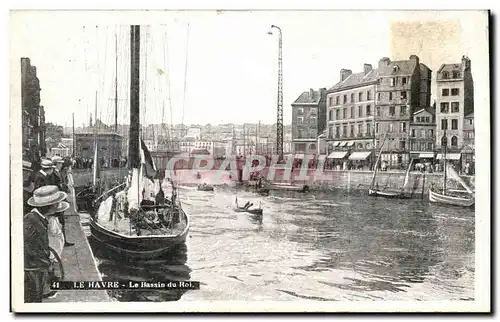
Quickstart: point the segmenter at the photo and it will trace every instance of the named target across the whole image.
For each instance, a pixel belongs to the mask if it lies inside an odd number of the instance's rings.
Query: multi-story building
[[[41,89],[37,73],[36,67],[31,65],[29,58],[21,58],[21,86],[22,120],[22,132],[23,160],[38,163],[41,157],[44,157],[46,152],[45,141],[45,116],[44,107],[40,105],[40,93]]]
[[[90,159],[94,159],[94,142],[97,141],[98,155],[98,159],[104,159],[109,164],[121,159],[122,155],[122,138],[119,134],[111,132],[101,133],[89,132],[75,133],[75,154],[80,157]]]
[[[471,68],[471,62],[468,57],[463,56],[460,64],[442,64],[437,73],[436,82],[437,82],[436,117],[436,122],[437,126],[436,133],[436,148],[443,152],[445,143],[447,143],[447,159],[454,160],[458,162],[461,158],[461,150],[464,146],[464,131],[465,117],[474,112],[473,83]],[[438,154],[438,159],[442,159],[442,154]],[[444,137],[446,132],[446,140]]]
[[[463,163],[464,165],[468,163],[473,165],[475,162],[475,142],[474,119],[474,112],[464,117],[463,134],[463,147],[461,151],[462,155]]]
[[[410,157],[414,160],[414,164],[419,163],[433,162],[435,155],[434,151],[435,139],[435,115],[431,108],[423,108],[413,113],[413,116],[410,123],[410,132],[409,141]]]
[[[291,104],[292,108],[292,149],[295,154],[302,153],[315,154],[317,151],[317,136],[323,132],[326,124],[326,88],[322,88],[318,90],[311,89],[303,93]]]
[[[430,80],[432,71],[426,66],[420,62],[418,56],[412,54],[408,60],[391,61],[387,56],[379,61],[377,70],[378,80],[376,87],[375,121],[376,147],[380,147],[383,139],[386,138],[382,150],[381,159],[387,162],[390,167],[401,167],[408,164],[410,157],[410,136],[411,130],[410,126],[413,114],[423,107],[430,105]]]
[[[327,147],[328,159],[344,160],[348,157],[352,160],[362,161],[363,160],[374,161],[370,157],[372,154],[374,146],[374,133],[375,91],[378,78],[378,72],[372,68],[371,64],[364,64],[364,68],[363,72],[353,74],[351,70],[343,69],[340,72],[340,82],[327,90],[327,98],[326,102],[327,106]]]

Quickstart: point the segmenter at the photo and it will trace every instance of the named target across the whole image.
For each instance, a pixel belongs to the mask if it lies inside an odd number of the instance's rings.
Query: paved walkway
[[[69,194],[68,197],[72,206],[65,212],[66,232],[66,236],[69,242],[75,243],[69,247],[64,247],[61,258],[65,272],[65,281],[100,281],[102,280],[94,257],[86,236],[80,223],[80,218],[73,206],[73,195]],[[45,302],[102,302],[111,301],[105,290],[64,290],[58,292],[55,297],[43,301]]]

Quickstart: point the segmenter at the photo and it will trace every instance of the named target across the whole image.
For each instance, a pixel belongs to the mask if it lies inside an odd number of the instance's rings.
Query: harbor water
[[[264,197],[232,188],[216,188],[215,192],[202,192],[193,187],[181,187],[178,192],[184,207],[191,217],[191,229],[185,246],[158,260],[129,263],[118,262],[101,253],[101,245],[91,242],[103,280],[191,280],[200,282],[200,290],[144,291],[123,290],[110,292],[112,298],[119,301],[186,301],[209,300],[269,301],[305,300],[330,301],[353,300],[474,300],[474,241],[475,221],[474,210],[434,205],[424,199],[394,200],[367,197],[366,192],[340,191],[304,194],[297,192],[271,192],[270,196]],[[261,221],[246,214],[233,212],[236,195],[241,206],[249,200],[265,210]]]

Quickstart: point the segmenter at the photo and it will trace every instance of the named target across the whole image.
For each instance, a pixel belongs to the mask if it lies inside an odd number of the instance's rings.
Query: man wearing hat
[[[54,170],[50,176],[50,180],[51,184],[56,185],[60,191],[68,193],[68,187],[65,179],[61,172],[64,162],[64,160],[59,156],[55,156],[51,159],[54,166]],[[62,230],[66,241],[66,239],[64,211],[56,214],[62,227]],[[67,241],[65,242],[64,246],[72,246],[75,244]]]
[[[34,181],[34,188],[37,189],[43,186],[50,185],[52,182],[52,175],[54,168],[53,163],[52,161],[47,159],[43,159],[41,163],[41,169],[35,174]]]
[[[33,196],[28,200],[28,204],[33,208],[23,219],[24,250],[25,292],[25,303],[41,302],[44,297],[53,295],[56,293],[47,291],[50,280],[49,272],[50,268],[50,255],[49,246],[60,254],[64,243],[64,237],[61,232],[60,225],[57,218],[54,214],[65,211],[69,208],[69,203],[62,201],[67,198],[67,194],[59,191],[57,187],[52,185],[48,185],[39,188],[34,191]]]

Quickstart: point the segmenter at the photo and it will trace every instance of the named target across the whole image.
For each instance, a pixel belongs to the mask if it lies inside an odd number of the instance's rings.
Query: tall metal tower
[[[279,42],[278,68],[278,83],[277,106],[277,138],[276,136],[277,144],[278,162],[281,162],[283,159],[283,81],[282,58],[282,32],[280,28],[276,25],[272,25],[269,34],[273,35],[272,30],[274,28],[278,30]]]

